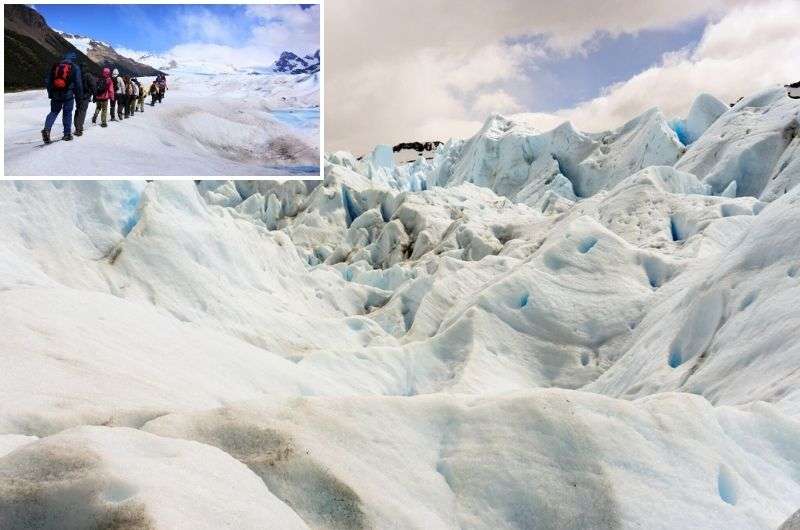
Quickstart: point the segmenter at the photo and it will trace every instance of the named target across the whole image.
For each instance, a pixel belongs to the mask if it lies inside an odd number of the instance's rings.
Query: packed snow
[[[203,74],[190,71],[178,71],[168,77],[168,90],[162,103],[150,107],[150,97],[146,99],[145,111],[122,121],[108,122],[108,128],[90,122],[95,106],[90,102],[84,135],[69,142],[57,141],[50,145],[43,146],[40,133],[49,110],[49,101],[44,89],[5,94],[5,175],[48,176],[110,176],[129,175],[154,176],[177,175],[210,176],[237,175],[319,175],[319,82],[316,75],[256,74],[242,72]],[[52,140],[60,140],[63,134],[60,115],[51,131]],[[148,87],[152,79],[141,78],[143,85]]]
[[[89,522],[138,528],[371,528],[762,529],[795,528],[800,500],[800,175],[797,123],[800,106],[780,88],[763,91],[725,110],[703,95],[683,122],[698,136],[686,144],[660,110],[652,110],[614,131],[585,135],[567,124],[542,133],[520,118],[493,115],[473,138],[440,145],[433,159],[398,165],[385,145],[361,160],[346,152],[327,154],[324,181],[78,182],[5,182],[0,185],[0,380],[0,528],[83,528]]]

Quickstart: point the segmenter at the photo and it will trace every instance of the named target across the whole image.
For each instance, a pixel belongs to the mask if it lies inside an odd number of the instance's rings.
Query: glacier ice
[[[292,527],[335,528],[778,528],[800,508],[800,191],[796,127],[799,105],[775,88],[746,98],[729,110],[701,95],[685,121],[698,136],[685,146],[660,110],[650,110],[615,131],[585,134],[567,124],[541,133],[520,117],[493,115],[473,138],[442,143],[433,159],[397,164],[383,146],[362,159],[344,152],[327,154],[323,181],[86,182],[2,182],[0,192],[0,527],[25,528],[25,521],[79,528],[87,519],[161,528]],[[66,499],[72,501],[71,519],[58,520]]]
[[[694,101],[686,118],[672,120],[671,125],[681,141],[685,145],[689,145],[695,141],[723,114],[728,110],[728,106],[723,103],[712,95],[703,93],[699,95]]]
[[[241,463],[226,453],[209,446],[155,435],[137,429],[86,426],[75,428],[22,446],[0,460],[0,483],[3,487],[0,497],[0,526],[7,530],[85,528],[184,528],[190,520],[192,528],[211,529],[229,528],[233,517],[238,528],[257,528],[265,525],[283,528],[309,528],[295,513],[266,489],[261,481]]]
[[[800,104],[786,97],[784,89],[769,89],[742,99],[732,108],[717,119],[699,139],[688,148],[686,153],[676,165],[676,169],[692,173],[711,186],[714,193],[720,194],[735,181],[735,196],[753,196],[771,200],[775,199],[797,184],[800,178],[795,154],[800,144]]]

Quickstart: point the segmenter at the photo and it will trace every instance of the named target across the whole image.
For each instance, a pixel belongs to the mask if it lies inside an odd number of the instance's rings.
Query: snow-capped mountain
[[[318,50],[312,55],[308,55],[301,57],[291,52],[287,51],[282,52],[279,58],[274,64],[272,68],[275,72],[295,74],[309,74],[318,72],[320,68],[320,51]]]
[[[128,75],[141,77],[146,76],[155,76],[163,72],[158,69],[125,56],[118,53],[110,44],[84,36],[59,31],[59,34],[89,57],[93,61],[97,64],[103,66],[110,66],[118,69],[122,75]]]
[[[89,37],[57,30],[55,31],[85,53],[88,53],[89,49],[95,46],[100,46],[111,47],[111,45],[105,42],[95,40]]]
[[[617,130],[587,135],[567,125],[543,133],[518,117],[492,116],[473,138],[441,144],[433,159],[396,164],[391,146],[380,146],[361,161],[345,151],[327,154],[324,181],[80,182],[0,182],[0,308],[0,513],[13,521],[64,520],[63,498],[70,499],[69,522],[74,528],[120,519],[142,528],[222,528],[235,519],[237,528],[545,528],[660,529],[777,528],[800,508],[800,140],[800,104],[778,87],[751,95],[715,117],[720,107],[705,95],[683,123],[696,137],[687,145],[658,110],[648,111]]]

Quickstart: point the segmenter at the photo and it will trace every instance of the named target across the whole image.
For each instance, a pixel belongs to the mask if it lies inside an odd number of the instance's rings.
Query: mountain
[[[274,64],[272,69],[276,72],[294,74],[309,74],[318,72],[320,68],[320,51],[318,50],[312,55],[308,55],[301,57],[291,52],[283,51],[279,58]]]
[[[79,35],[60,32],[61,36],[85,53],[89,58],[97,64],[103,67],[117,68],[122,75],[126,75],[144,77],[153,77],[164,72],[149,65],[138,62],[136,60],[120,55],[110,44]]]
[[[90,71],[99,76],[101,69],[80,50],[48,26],[45,20],[36,10],[21,4],[4,4],[4,65],[5,73],[4,90],[9,91],[43,88],[46,74],[55,62],[60,61],[64,54],[69,51],[76,53],[80,60],[85,61]]]

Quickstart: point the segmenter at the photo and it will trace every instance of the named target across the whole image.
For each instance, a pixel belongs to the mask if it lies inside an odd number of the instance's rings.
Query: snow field
[[[287,79],[295,76],[250,76],[233,73],[220,82],[213,76],[185,74],[170,77],[164,102],[150,107],[150,97],[146,99],[145,111],[121,122],[109,122],[106,129],[90,124],[95,105],[90,102],[84,135],[69,142],[58,141],[43,147],[39,132],[49,109],[49,101],[43,91],[29,91],[5,95],[5,149],[6,173],[10,175],[108,175],[257,175],[318,174],[319,152],[319,126],[318,107],[296,114],[294,121],[272,115],[271,110],[298,108],[310,103],[319,94],[316,81]],[[61,138],[61,120],[60,115],[50,134],[55,141]],[[142,82],[148,87],[151,80],[143,77]],[[251,77],[259,77],[257,85]]]

